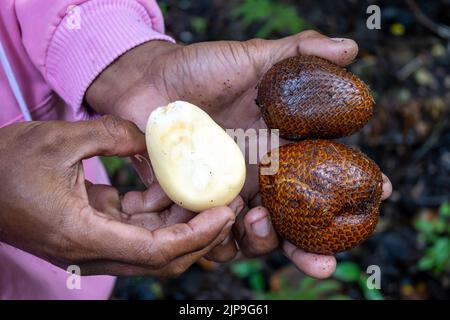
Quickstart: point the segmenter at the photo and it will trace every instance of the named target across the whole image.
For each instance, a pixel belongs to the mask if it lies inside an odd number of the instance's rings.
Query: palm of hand
[[[160,56],[153,65],[158,67],[152,69],[152,79],[154,79],[154,90],[152,97],[158,96],[163,101],[186,100],[200,107],[210,114],[212,118],[224,128],[229,129],[263,129],[268,128],[262,119],[260,110],[255,102],[257,85],[264,72],[277,60],[277,56],[267,57],[257,57],[265,54],[263,41],[257,40],[246,42],[227,42],[201,43],[183,47],[176,47],[171,51]],[[243,190],[241,194],[247,203],[253,202],[258,192],[257,164],[247,164],[247,179]]]

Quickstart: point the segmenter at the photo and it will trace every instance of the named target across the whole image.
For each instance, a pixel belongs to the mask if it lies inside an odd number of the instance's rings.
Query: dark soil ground
[[[392,197],[382,205],[380,221],[375,235],[358,248],[338,255],[338,259],[343,265],[334,279],[320,282],[306,278],[294,269],[279,252],[251,262],[235,262],[219,266],[205,262],[195,265],[179,279],[164,282],[147,278],[124,278],[119,281],[116,290],[117,298],[142,299],[164,298],[169,299],[217,299],[278,298],[301,299],[329,298],[376,299],[444,299],[450,297],[450,232],[448,216],[450,193],[450,28],[450,1],[378,1],[381,11],[381,30],[369,30],[366,26],[368,1],[335,1],[327,0],[277,1],[263,0],[257,5],[274,5],[297,13],[301,23],[293,27],[288,25],[270,29],[268,37],[274,38],[287,35],[295,28],[313,28],[333,37],[347,37],[356,40],[360,47],[360,54],[350,70],[369,83],[376,102],[375,116],[362,132],[345,139],[345,143],[357,146],[374,159],[391,179],[394,189]],[[250,7],[259,1],[235,1],[217,0],[177,1],[160,1],[165,12],[168,33],[184,42],[231,39],[244,40],[255,37],[265,26],[270,18],[255,20],[248,25],[244,19],[253,13],[249,10],[240,15],[232,13],[246,4]],[[381,291],[375,294],[367,291],[361,283],[368,265],[378,265],[381,270]],[[139,184],[127,164],[114,173],[112,180],[124,190]],[[271,19],[285,19],[285,11],[273,8]]]

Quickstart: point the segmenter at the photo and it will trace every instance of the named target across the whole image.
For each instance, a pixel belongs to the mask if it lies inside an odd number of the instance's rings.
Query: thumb
[[[106,115],[96,120],[88,121],[74,122],[64,126],[64,134],[70,137],[68,157],[72,163],[77,163],[78,161],[96,156],[130,156],[146,152],[145,136],[133,123],[111,115]]]
[[[312,55],[321,57],[342,66],[350,64],[356,56],[358,52],[358,46],[354,40],[342,38],[330,38],[312,30],[310,31],[305,31],[295,35],[277,40],[266,40],[260,55],[262,68],[261,72],[265,72],[274,64],[284,59],[298,55]]]

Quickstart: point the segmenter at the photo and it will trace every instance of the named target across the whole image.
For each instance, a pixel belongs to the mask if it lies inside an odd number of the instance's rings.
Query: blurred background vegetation
[[[445,299],[450,297],[450,75],[450,27],[450,1],[412,1],[300,0],[296,1],[254,0],[165,0],[159,2],[166,18],[167,31],[178,40],[187,44],[200,41],[219,40],[246,40],[254,37],[277,38],[312,28],[332,37],[346,37],[355,39],[361,48],[358,59],[348,68],[369,84],[377,102],[374,118],[362,132],[342,140],[347,144],[356,145],[376,161],[394,184],[393,196],[382,205],[377,232],[360,247],[337,255],[338,269],[331,279],[319,281],[307,277],[300,273],[278,252],[259,259],[237,261],[221,265],[202,260],[178,279],[166,281],[139,277],[119,279],[115,291],[115,297],[124,299],[322,299]],[[116,158],[103,159],[114,183],[124,192],[142,185],[128,161]],[[375,3],[381,7],[381,30],[368,30],[366,26],[366,7]],[[381,290],[369,290],[366,285],[366,267],[374,264],[381,268]]]

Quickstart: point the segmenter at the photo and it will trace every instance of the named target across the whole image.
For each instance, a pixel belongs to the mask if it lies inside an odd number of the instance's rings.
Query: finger
[[[93,184],[89,182],[85,181],[86,189],[88,197],[89,205],[98,211],[98,214],[104,214],[104,217],[113,217],[119,220],[124,218],[120,210],[120,199],[119,195],[118,190],[111,186],[107,185]]]
[[[153,231],[112,220],[93,218],[90,222],[91,227],[86,232],[86,238],[92,249],[96,251],[98,259],[103,259],[155,268],[164,266],[176,258],[203,249],[209,245],[226,230],[230,229],[235,219],[235,215],[229,207],[217,207],[203,212],[199,214],[187,223],[181,223],[165,228]],[[98,212],[94,217],[101,217]]]
[[[389,198],[392,193],[393,189],[392,185],[388,177],[384,174],[382,174],[383,179],[382,196],[381,195],[382,200],[387,200],[385,199]]]
[[[209,252],[218,246],[225,241],[225,239],[230,232],[231,228],[226,230],[209,245],[201,250],[182,256],[169,263],[169,265],[161,271],[163,276],[168,277],[176,277],[184,272],[193,264],[199,260],[203,257],[206,257]]]
[[[235,229],[240,250],[241,250],[246,257],[254,257],[266,254],[277,248],[279,244],[277,235],[272,225],[269,213],[264,207],[257,207],[252,209],[245,214],[241,214],[238,218]]]
[[[131,157],[131,161],[137,172],[141,180],[144,184],[147,188],[148,187],[153,183],[155,182],[155,177],[148,155],[142,156],[144,155],[135,155],[137,156]]]
[[[303,55],[312,55],[324,58],[337,64],[343,66],[350,64],[356,57],[358,53],[358,45],[354,40],[345,38],[329,38],[321,35],[319,36],[313,36],[305,38],[299,45],[299,53]]]
[[[80,160],[90,158],[94,156],[130,156],[146,152],[145,136],[132,122],[124,120],[120,118],[108,115],[93,121],[84,121],[68,123],[64,123],[64,128],[62,131],[71,139],[67,139],[65,151],[71,162],[76,163]]]
[[[316,254],[305,252],[299,249],[289,242],[287,241],[283,241],[282,248],[283,253],[296,265],[299,270],[312,277],[319,279],[324,279],[330,277],[334,272],[336,268],[336,260],[334,256],[329,256]]]
[[[230,261],[234,259],[238,253],[238,249],[236,243],[232,234],[229,234],[224,240],[224,241],[211,250],[205,257],[207,259],[211,261],[222,263]]]
[[[162,189],[159,184],[154,183],[148,187],[148,189],[142,192],[138,191],[131,191],[123,195],[121,202],[121,207],[123,212],[129,214],[134,214],[148,212],[161,211],[169,207],[173,203],[170,199],[165,193]]]
[[[186,223],[195,217],[197,213],[192,212],[180,207],[176,205],[172,205],[171,207],[162,211],[156,212],[147,213],[143,213],[128,215],[126,222],[138,226],[143,227],[147,229],[152,231],[158,229],[168,227],[175,224],[182,223]]]
[[[343,66],[350,64],[358,54],[358,46],[354,40],[343,38],[330,38],[315,31],[306,31],[296,35],[278,40],[273,40],[269,41],[268,49],[277,60],[278,61],[272,61],[272,64],[277,62],[283,59],[298,55],[312,55],[324,58],[337,64]]]
[[[183,273],[193,264],[203,257],[214,248],[217,248],[231,230],[228,228],[223,231],[214,241],[204,248],[198,251],[190,253],[175,259],[160,268],[151,268],[144,266],[114,261],[104,260],[100,260],[82,263],[80,266],[81,271],[83,275],[95,275],[99,274],[104,275],[127,276],[156,276],[162,278],[172,278],[180,276]]]
[[[97,210],[99,215],[106,217],[113,217],[117,220],[135,225],[144,227],[151,231],[172,224],[189,221],[193,216],[191,213],[183,212],[184,214],[171,213],[168,208],[171,202],[161,190],[158,185],[152,185],[149,189],[144,192],[137,192],[133,191],[126,194],[121,198],[117,189],[108,185],[94,185],[86,180],[86,189],[90,206]]]
[[[87,274],[97,274],[128,275],[156,275],[160,277],[175,277],[179,275],[206,254],[223,242],[226,237],[230,233],[232,224],[227,223],[218,235],[204,247],[196,251],[187,253],[175,259],[167,258],[167,263],[163,263],[159,265],[153,264],[155,263],[143,265],[139,263],[135,263],[112,260],[103,260],[83,263],[83,272]],[[221,207],[220,207],[207,210],[211,212],[218,212]],[[223,209],[227,207],[222,207]]]
[[[225,242],[226,238],[231,234],[231,223],[223,231],[214,241],[204,248],[186,255],[180,257],[171,262],[165,269],[163,273],[168,275],[168,277],[174,277],[178,276],[182,273],[194,263],[209,253],[215,248],[219,246],[220,244]],[[232,211],[235,217],[239,213],[243,206],[243,202],[242,198],[238,196],[230,203],[229,207],[224,207]],[[223,259],[232,259],[227,257],[226,257],[223,255]],[[233,256],[234,258],[235,252]]]
[[[212,261],[219,262],[226,262],[232,260],[236,255],[238,251],[234,238],[231,232],[227,237],[226,237],[224,241],[210,251],[206,256],[207,259]],[[231,209],[238,214],[242,209],[244,207],[244,203],[241,197],[236,197],[229,205],[230,209]]]

